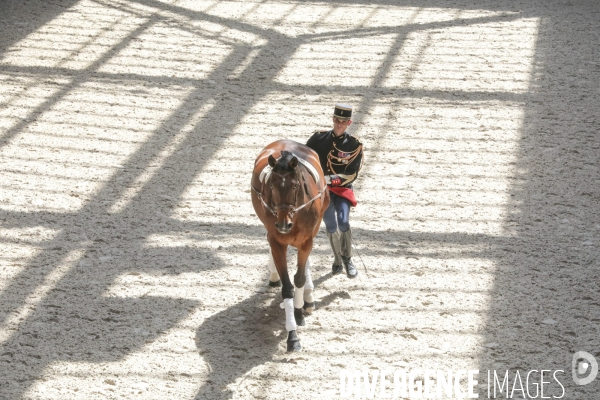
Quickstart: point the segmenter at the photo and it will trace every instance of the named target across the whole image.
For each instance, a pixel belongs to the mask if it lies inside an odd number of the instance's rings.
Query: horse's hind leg
[[[277,269],[275,265],[271,251],[269,251],[269,259],[268,268],[270,273],[269,282],[269,286],[272,287],[281,287],[282,285]]]
[[[310,259],[307,259],[306,264],[306,269],[305,273],[306,277],[306,282],[304,288],[304,299],[303,308],[305,312],[309,314],[313,312],[315,307],[313,295],[314,285],[311,276],[311,270]]]

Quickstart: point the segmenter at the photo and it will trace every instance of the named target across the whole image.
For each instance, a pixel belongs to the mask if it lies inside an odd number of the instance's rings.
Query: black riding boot
[[[329,240],[334,256],[334,262],[332,266],[332,275],[340,274],[343,270],[342,261],[341,250],[340,233],[341,232],[337,231],[333,233],[327,232],[327,236]]]
[[[341,232],[341,249],[342,259],[348,278],[355,278],[358,274],[357,270],[353,264],[351,257],[352,257],[352,238],[351,229],[345,232]]]

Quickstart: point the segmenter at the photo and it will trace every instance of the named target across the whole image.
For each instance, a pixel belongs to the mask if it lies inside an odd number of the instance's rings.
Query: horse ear
[[[298,160],[296,156],[295,156],[289,161],[288,166],[291,169],[295,169],[298,164]]]
[[[276,164],[276,160],[271,154],[268,159],[269,166],[272,168],[274,168]]]

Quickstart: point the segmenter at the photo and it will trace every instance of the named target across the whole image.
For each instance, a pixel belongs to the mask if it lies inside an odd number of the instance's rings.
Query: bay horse
[[[290,140],[278,140],[266,146],[256,158],[251,182],[251,194],[253,207],[257,215],[267,230],[267,239],[270,246],[270,254],[269,269],[271,273],[269,280],[269,286],[282,286],[281,290],[286,318],[286,328],[288,332],[287,351],[298,351],[302,349],[296,333],[297,326],[304,326],[303,308],[309,313],[314,307],[312,292],[314,288],[310,274],[309,256],[312,250],[314,238],[318,233],[324,213],[330,201],[326,183],[317,153],[303,144]],[[294,276],[294,285],[290,279],[287,268],[287,251],[289,245],[298,249],[297,270]]]

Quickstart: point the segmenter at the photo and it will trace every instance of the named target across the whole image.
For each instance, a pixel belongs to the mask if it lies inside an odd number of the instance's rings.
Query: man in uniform
[[[354,207],[357,203],[352,188],[352,184],[356,179],[362,166],[363,156],[363,147],[360,141],[345,131],[352,122],[352,107],[345,104],[335,104],[333,116],[333,130],[316,132],[308,140],[307,145],[317,153],[329,188],[331,201],[323,217],[326,226],[328,239],[334,254],[334,262],[332,268],[332,275],[340,274],[345,267],[348,278],[355,278],[358,273],[352,261],[352,236],[349,223],[350,207]]]

